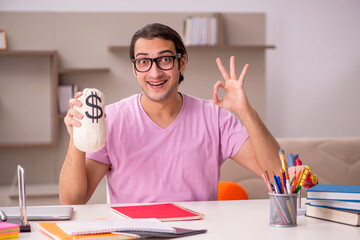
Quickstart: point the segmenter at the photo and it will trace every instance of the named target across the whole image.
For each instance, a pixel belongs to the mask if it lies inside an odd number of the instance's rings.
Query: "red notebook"
[[[126,206],[111,206],[112,210],[128,218],[156,218],[162,221],[172,221],[193,220],[197,220],[202,219],[204,215],[200,213],[187,209],[177,204],[171,203],[161,203],[159,204],[142,205]]]

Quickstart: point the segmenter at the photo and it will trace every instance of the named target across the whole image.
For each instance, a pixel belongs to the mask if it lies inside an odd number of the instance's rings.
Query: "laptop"
[[[27,206],[26,209],[27,216],[27,220],[32,221],[41,221],[62,220],[68,220],[72,218],[73,213],[73,209],[72,207],[64,206]],[[20,208],[18,207],[0,207],[0,211],[1,210],[5,213],[8,218],[19,218],[21,214],[20,213]]]
[[[19,164],[17,170],[18,176],[19,200],[19,207],[0,207],[0,209],[5,213],[9,220],[13,218],[19,219],[21,217],[26,223],[28,219],[29,220],[41,221],[62,220],[67,220],[72,218],[74,212],[73,207],[67,206],[26,206],[26,196],[25,187],[24,170]]]

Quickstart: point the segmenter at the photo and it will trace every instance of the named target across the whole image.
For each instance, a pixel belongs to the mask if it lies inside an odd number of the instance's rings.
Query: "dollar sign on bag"
[[[103,115],[103,111],[101,107],[99,106],[98,105],[98,101],[101,102],[101,98],[96,94],[97,93],[91,92],[91,96],[90,94],[86,99],[86,104],[90,107],[92,108],[91,115],[90,115],[88,111],[85,112],[86,116],[91,119],[92,119],[93,124],[94,123],[96,119],[97,124],[98,122],[98,121]],[[90,99],[92,100],[90,103]]]

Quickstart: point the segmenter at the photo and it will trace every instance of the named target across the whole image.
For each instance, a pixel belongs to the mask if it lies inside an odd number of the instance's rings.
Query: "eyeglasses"
[[[162,56],[155,58],[138,58],[130,60],[133,62],[133,63],[135,67],[138,72],[146,72],[150,70],[153,64],[153,62],[155,62],[158,68],[162,70],[169,70],[173,68],[174,66],[175,59],[177,59],[181,58],[181,54],[179,52],[177,55],[173,56]]]

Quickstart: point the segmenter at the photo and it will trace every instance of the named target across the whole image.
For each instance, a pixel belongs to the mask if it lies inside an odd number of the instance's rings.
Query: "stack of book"
[[[207,229],[192,229],[173,227],[163,222],[170,221],[195,220],[201,220],[204,215],[200,213],[185,208],[177,204],[169,203],[159,203],[155,204],[136,205],[124,206],[110,206],[113,211],[125,217],[120,219],[102,219],[86,221],[57,222],[38,222],[37,224],[43,232],[55,239],[61,240],[66,239],[127,239],[148,238],[152,237],[159,238],[170,238],[183,237],[198,234],[206,233]]]
[[[306,209],[306,216],[341,223],[359,227],[360,225],[360,186],[350,185],[333,185],[319,184],[307,190],[307,199],[308,205]]]
[[[19,225],[12,223],[4,222],[0,222],[0,239],[15,239],[19,238],[19,235],[20,229]]]
[[[218,34],[218,29],[217,18],[213,16],[208,17],[206,16],[190,16],[186,18],[184,25],[184,41],[186,45],[208,45],[213,46],[218,44],[217,38]]]

